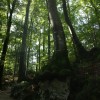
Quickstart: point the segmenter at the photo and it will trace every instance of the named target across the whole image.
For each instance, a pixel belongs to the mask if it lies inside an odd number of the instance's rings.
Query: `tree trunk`
[[[4,64],[7,50],[9,42],[10,32],[11,25],[12,21],[11,23],[12,19],[12,16],[15,6],[17,0],[13,0],[12,7],[12,9],[10,9],[10,13],[7,21],[7,29],[6,36],[3,46],[3,48],[0,61],[0,87],[2,87],[2,80],[3,76]],[[9,4],[8,3],[8,5],[9,5]]]
[[[69,60],[68,57],[68,53],[66,43],[65,36],[62,25],[61,20],[60,20],[56,5],[56,0],[48,0],[48,8],[50,15],[51,22],[53,31],[54,45],[55,49],[52,60],[54,60],[54,62],[58,65],[56,66],[61,66],[66,67],[70,66]],[[56,63],[55,61],[56,59]]]
[[[66,4],[66,1],[64,0],[62,0],[63,4],[63,9],[66,23],[67,23],[70,29],[72,34],[72,38],[74,43],[76,46],[77,51],[79,56],[82,57],[82,58],[87,56],[88,54],[84,47],[82,45],[78,37],[77,36],[74,28],[68,15]]]
[[[28,0],[27,6],[26,9],[26,13],[24,26],[23,31],[22,39],[22,43],[20,55],[19,68],[19,75],[18,80],[19,82],[25,80],[26,76],[25,78],[26,74],[26,41],[27,35],[28,23],[29,11],[31,0]]]
[[[37,48],[37,53],[36,57],[37,61],[36,68],[36,72],[39,71],[39,50]]]
[[[68,53],[66,43],[65,36],[62,25],[61,21],[58,14],[56,4],[56,0],[48,0],[48,8],[50,15],[50,17],[52,25],[53,32],[54,44],[54,48],[55,46],[54,51],[55,49],[53,56],[49,62],[46,67],[48,69],[44,69],[43,75],[40,76],[42,80],[43,77],[44,81],[43,82],[39,82],[40,100],[67,100],[69,93],[69,83],[68,85],[69,80],[68,76],[69,75],[64,75],[65,71],[68,71],[70,67],[70,65],[68,57]],[[63,78],[64,80],[65,81],[60,80],[60,76],[62,80]],[[67,74],[67,72],[65,73]]]
[[[41,60],[41,49],[40,51],[41,45],[41,34],[40,32],[39,41],[39,46],[38,53],[39,59],[38,57],[39,63],[39,71],[41,68],[41,64],[40,66]]]
[[[50,54],[51,56],[50,50],[51,46],[50,41],[50,22],[49,13],[48,16],[48,25],[49,23],[48,30],[48,60],[50,60]]]
[[[43,57],[45,57],[45,41],[46,43],[45,38],[45,34],[43,34]],[[44,27],[44,32],[45,30],[45,25]]]
[[[50,50],[51,46],[50,41],[50,21],[49,10],[48,12],[48,62],[50,59],[50,54],[51,56]],[[46,0],[47,10],[48,8],[48,1]]]
[[[30,47],[28,47],[27,50],[27,70],[29,67],[29,63],[30,51]]]

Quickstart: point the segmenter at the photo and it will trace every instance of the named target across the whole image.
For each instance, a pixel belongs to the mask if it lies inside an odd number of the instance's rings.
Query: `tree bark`
[[[74,43],[76,46],[77,51],[79,56],[82,57],[82,58],[87,56],[88,54],[84,47],[82,45],[78,37],[77,36],[74,28],[68,15],[68,13],[66,5],[66,1],[64,0],[62,0],[63,4],[63,10],[65,18],[65,20],[68,25],[70,29],[72,34],[72,38]]]
[[[68,53],[67,49],[65,36],[62,25],[61,20],[60,20],[56,5],[56,0],[48,0],[48,9],[50,14],[50,18],[52,26],[53,31],[54,45],[55,48],[53,49],[55,50],[53,56],[52,60],[53,58],[54,62],[56,59],[57,62],[54,63],[57,63],[57,66],[60,66],[61,65],[65,67],[66,65],[67,67],[70,66],[69,60],[68,57]]]
[[[7,25],[6,37],[4,41],[2,52],[0,62],[0,87],[2,87],[2,80],[3,76],[4,64],[7,51],[8,47],[10,34],[10,30],[12,22],[12,16],[15,6],[17,0],[13,0],[12,7],[12,9],[8,8],[10,9],[10,13],[9,16],[7,15],[8,16]]]
[[[50,52],[51,45],[50,42],[50,22],[49,13],[48,15],[48,26],[49,24],[48,29],[48,60],[50,60],[51,53]]]
[[[50,60],[48,64],[46,66],[42,71],[43,71],[42,75],[40,75],[41,79],[43,79],[43,82],[39,82],[39,89],[40,93],[39,94],[40,100],[67,100],[69,93],[69,86],[68,81],[69,83],[69,78],[68,78],[69,76],[62,73],[66,71],[67,75],[68,74],[67,72],[69,71],[70,65],[68,57],[68,53],[66,43],[65,36],[62,25],[61,20],[60,20],[56,5],[56,0],[48,0],[48,9],[50,14],[50,18],[52,25],[53,33],[54,45],[55,49],[54,47],[54,52],[53,56]],[[63,77],[64,81],[60,80],[61,79],[62,79]]]
[[[28,0],[27,6],[26,9],[26,13],[24,26],[23,31],[22,39],[22,43],[20,55],[19,68],[19,75],[18,80],[19,82],[25,80],[26,78],[26,40],[27,36],[28,24],[29,11],[31,0]]]
[[[49,10],[48,13],[48,62],[50,59],[51,54],[50,51],[51,46],[50,41],[50,21]],[[48,1],[46,0],[47,10],[48,8]]]
[[[38,53],[39,59],[38,57],[39,63],[39,71],[41,68],[41,64],[40,66],[41,60],[41,49],[40,51],[41,45],[41,34],[40,32],[39,39],[39,44]]]

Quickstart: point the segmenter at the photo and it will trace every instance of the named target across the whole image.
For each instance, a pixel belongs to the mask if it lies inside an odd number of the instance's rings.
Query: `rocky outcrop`
[[[67,100],[69,93],[69,86],[68,85],[69,81],[68,80],[62,81],[61,81],[57,79],[53,79],[52,81],[46,80],[48,81],[40,82],[39,85],[40,88],[39,89],[40,100]]]

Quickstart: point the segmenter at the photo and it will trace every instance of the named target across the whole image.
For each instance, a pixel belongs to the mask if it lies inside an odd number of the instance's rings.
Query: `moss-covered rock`
[[[91,78],[89,79],[88,80],[88,81],[84,86],[82,90],[82,91],[79,92],[76,97],[76,100],[100,100],[100,78]]]
[[[67,100],[69,93],[69,91],[68,80],[65,80],[65,82],[60,81],[57,79],[53,79],[55,80],[49,81],[49,80],[42,82],[39,83],[39,87],[40,87],[39,91],[40,95],[40,99],[38,100]]]

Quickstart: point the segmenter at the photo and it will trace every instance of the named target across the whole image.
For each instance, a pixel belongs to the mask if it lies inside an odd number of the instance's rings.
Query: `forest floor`
[[[0,100],[13,100],[10,96],[10,89],[9,89],[2,91],[0,89]]]

